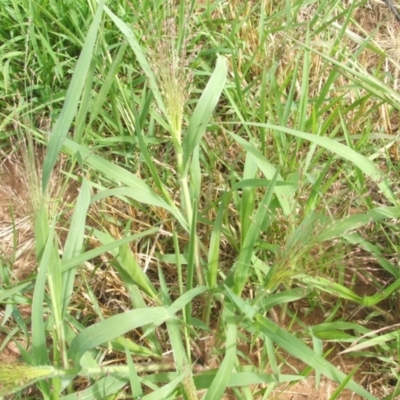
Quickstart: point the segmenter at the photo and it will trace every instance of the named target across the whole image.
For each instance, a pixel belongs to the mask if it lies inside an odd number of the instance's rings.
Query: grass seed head
[[[21,363],[8,363],[0,362],[0,393],[8,393],[18,388],[19,389],[24,386],[28,384],[37,380],[52,376],[54,372],[53,367],[49,366],[36,366],[36,367]]]
[[[167,116],[174,142],[180,146],[182,139],[182,128],[184,112],[184,108],[190,94],[190,86],[192,82],[193,76],[189,66],[193,58],[189,53],[187,46],[188,42],[186,37],[180,46],[179,42],[176,23],[174,17],[170,17],[163,22],[162,31],[162,37],[158,39],[154,45],[149,47],[149,56],[166,108]]]

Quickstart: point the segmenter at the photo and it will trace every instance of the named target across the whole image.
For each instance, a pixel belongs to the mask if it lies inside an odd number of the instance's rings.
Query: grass
[[[357,1],[347,5],[341,1],[249,1],[129,2],[124,0],[57,2],[22,0],[4,0],[0,9],[0,114],[3,188],[0,206],[4,218],[0,264],[1,339],[0,388],[6,399],[249,399],[286,398],[286,393],[307,390],[309,398],[345,399],[354,394],[367,399],[395,399],[400,392],[398,362],[400,345],[398,319],[399,260],[399,224],[397,129],[400,98],[397,89],[398,45],[392,33],[399,27],[387,7]]]

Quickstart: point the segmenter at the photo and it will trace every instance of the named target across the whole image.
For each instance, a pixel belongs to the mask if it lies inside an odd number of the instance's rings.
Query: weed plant
[[[2,0],[0,7],[0,114],[3,188],[0,207],[8,222],[3,226],[0,266],[1,337],[0,390],[8,399],[229,399],[277,399],[311,381],[309,398],[339,399],[356,394],[366,399],[395,399],[398,394],[399,326],[399,224],[397,130],[400,99],[397,89],[399,44],[393,35],[397,23],[383,5],[333,0],[184,1],[86,0],[64,1]],[[21,183],[9,190],[12,180]],[[14,349],[12,360],[5,358]]]

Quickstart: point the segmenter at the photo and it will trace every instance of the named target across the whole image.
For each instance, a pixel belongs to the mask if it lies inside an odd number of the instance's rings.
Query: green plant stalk
[[[49,283],[49,287],[52,298],[56,300],[53,301],[53,306],[55,322],[55,330],[59,346],[55,346],[54,351],[59,353],[61,356],[62,365],[65,369],[69,367],[69,363],[67,353],[66,343],[64,329],[63,325],[63,321],[61,317],[61,309],[54,296],[56,295],[55,286],[51,275],[48,278]]]

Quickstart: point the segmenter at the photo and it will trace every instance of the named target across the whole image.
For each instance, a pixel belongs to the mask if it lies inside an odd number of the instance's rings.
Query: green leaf
[[[237,335],[237,328],[234,314],[229,309],[229,305],[225,305],[224,311],[226,320],[226,337],[225,356],[209,389],[203,399],[208,400],[221,399],[229,383],[233,370],[236,357]]]
[[[275,185],[278,175],[278,171],[276,171],[271,183],[253,216],[252,224],[250,225],[236,262],[235,261],[234,278],[235,284],[233,290],[236,294],[240,295],[249,277],[248,276],[249,267],[251,264],[252,256],[254,252],[255,246],[260,234],[261,227],[265,219],[265,215],[267,212],[275,189]]]
[[[97,35],[101,20],[104,4],[104,0],[100,0],[94,18],[87,35],[79,58],[77,63],[69,86],[67,92],[64,104],[60,115],[50,136],[48,147],[43,166],[42,181],[42,190],[45,191],[49,182],[52,170],[56,162],[63,143],[69,131],[78,108],[79,102],[84,86],[92,57]]]
[[[275,167],[256,149],[254,145],[248,142],[239,136],[233,133],[228,131],[228,134],[252,156],[260,169],[264,175],[268,180],[272,180],[277,171]],[[292,208],[291,204],[294,197],[294,193],[296,188],[291,186],[285,186],[281,187],[278,185],[274,190],[282,208],[284,215],[290,215]],[[284,180],[279,173],[276,178],[282,181]]]
[[[104,344],[126,333],[131,330],[135,329],[147,324],[155,324],[160,325],[174,316],[164,307],[154,307],[152,308],[136,309],[112,316],[105,320],[90,326],[77,335],[72,342],[68,354],[70,359],[78,366],[81,358],[85,352],[100,345]]]
[[[300,340],[296,337],[273,323],[266,318],[260,315],[256,316],[254,326],[276,343],[279,346],[293,356],[302,361],[335,382],[340,383],[347,379],[347,375],[338,369],[322,357],[317,354]],[[378,399],[352,380],[345,386],[362,397],[370,400],[376,400]]]
[[[188,128],[183,141],[183,169],[187,170],[190,157],[195,148],[200,142],[204,133],[205,133],[210,118],[218,102],[225,84],[227,75],[227,62],[224,56],[218,56],[215,69],[200,98],[190,120]]]
[[[372,161],[348,147],[327,137],[323,137],[280,126],[268,124],[252,123],[246,123],[246,125],[255,126],[283,132],[307,140],[320,146],[351,162],[355,165],[367,176],[375,182],[387,199],[397,206],[398,206],[399,202],[397,198],[393,193],[385,176]]]
[[[124,244],[137,240],[145,236],[154,234],[160,230],[157,228],[152,228],[148,230],[134,235],[133,235],[119,239],[107,244],[100,247],[95,248],[84,253],[80,254],[73,258],[62,263],[61,268],[63,272],[75,267],[76,266],[96,257],[97,257],[106,252],[111,251],[119,247]]]
[[[92,198],[92,202],[99,200],[107,196],[115,195],[132,197],[136,201],[165,208],[174,215],[184,229],[188,230],[187,222],[178,209],[174,206],[169,204],[153,191],[144,181],[125,169],[103,158],[92,153],[91,150],[72,141],[67,138],[64,143],[65,147],[75,154],[79,153],[84,163],[89,165],[104,175],[107,179],[112,180],[116,183],[125,185],[127,187],[111,189],[99,193]]]
[[[165,116],[167,116],[166,109],[160,92],[158,88],[156,79],[154,74],[147,60],[143,51],[132,30],[106,6],[105,11],[110,17],[117,27],[125,37],[135,54],[136,58],[142,69],[148,79],[154,97],[160,110],[162,111]]]
[[[86,179],[83,179],[81,189],[75,205],[74,211],[65,244],[62,260],[65,261],[69,260],[79,255],[82,249],[84,239],[85,225],[86,218],[90,202],[90,189],[89,184]],[[65,313],[72,294],[76,270],[72,268],[69,270],[64,272],[62,277],[63,279],[63,291],[62,300],[63,302],[62,311],[63,316]]]
[[[106,395],[107,396],[118,393],[127,383],[127,379],[112,375],[108,375],[98,380],[92,385],[86,389],[61,397],[59,398],[62,400],[89,400],[106,399]]]

